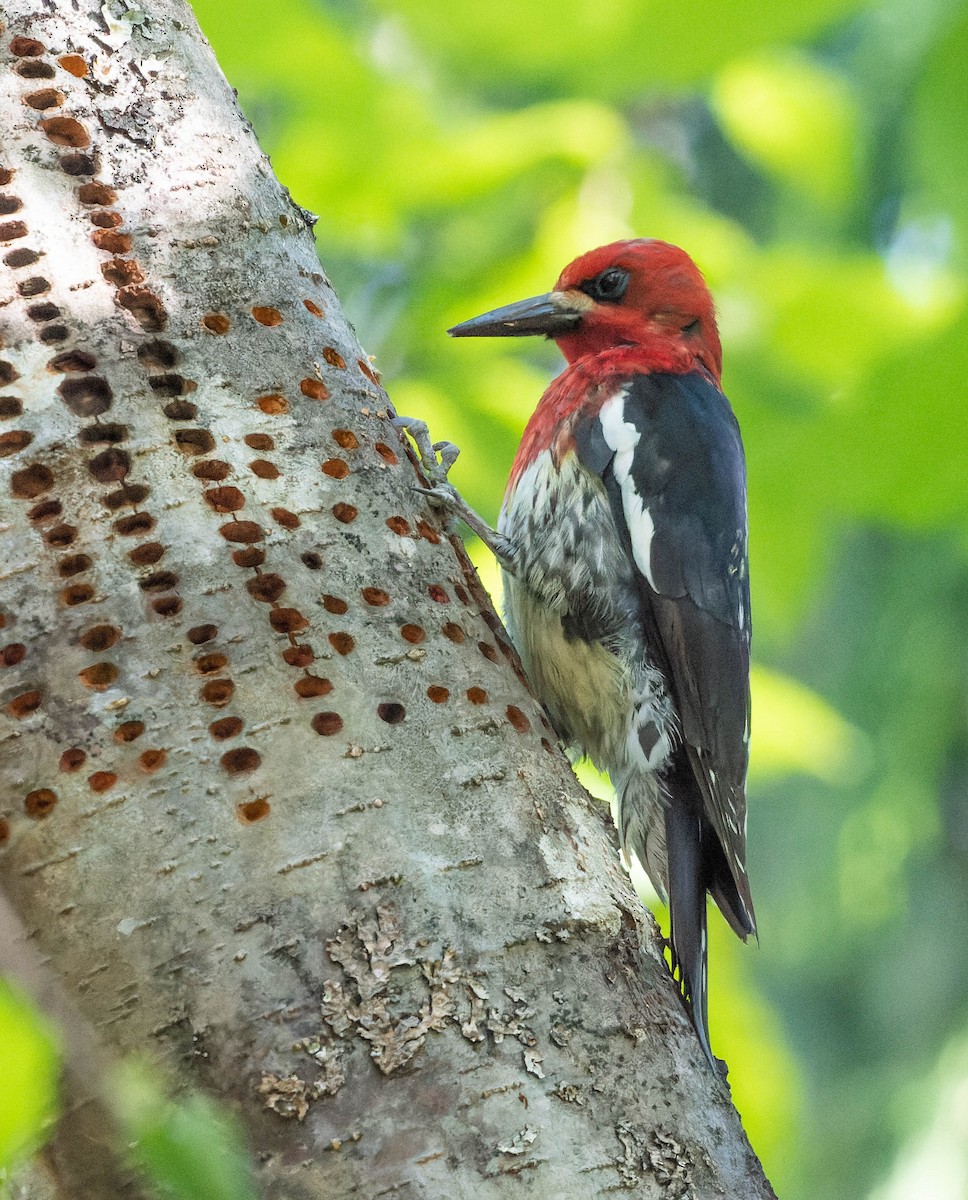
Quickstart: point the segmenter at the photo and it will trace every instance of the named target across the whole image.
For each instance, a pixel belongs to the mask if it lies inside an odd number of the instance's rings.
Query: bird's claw
[[[448,532],[453,533],[458,520],[463,521],[490,548],[506,571],[513,574],[514,568],[512,548],[507,538],[496,532],[471,508],[453,485],[448,480],[448,475],[460,452],[456,445],[447,441],[431,442],[427,423],[419,419],[398,416],[391,419],[394,426],[408,434],[416,447],[421,470],[431,486],[414,489],[435,507],[443,510],[447,515]]]
[[[411,438],[416,448],[422,470],[433,486],[428,493],[447,484],[447,477],[460,453],[459,447],[448,441],[431,442],[428,425],[421,419],[402,416],[396,416],[391,420],[394,426],[405,431]]]

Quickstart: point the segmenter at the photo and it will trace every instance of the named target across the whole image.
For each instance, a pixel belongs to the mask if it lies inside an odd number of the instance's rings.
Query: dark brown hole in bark
[[[293,634],[301,631],[308,627],[309,623],[306,617],[301,614],[296,608],[280,608],[272,611],[269,618],[271,627],[279,633]]]
[[[312,664],[314,660],[314,652],[310,646],[303,644],[287,647],[283,653],[283,659],[288,665],[299,668],[305,668]]]
[[[330,680],[314,676],[306,676],[296,681],[294,685],[295,692],[302,698],[311,698],[324,696],[330,693],[334,687]]]
[[[236,487],[228,485],[209,489],[204,492],[204,498],[213,510],[218,513],[236,512],[245,506],[245,498],[242,492]],[[198,431],[190,430],[177,432],[193,433]]]
[[[268,573],[258,575],[247,582],[246,587],[249,593],[258,601],[265,603],[275,603],[282,595],[286,587],[286,581],[277,574]]]
[[[116,256],[131,253],[133,246],[133,240],[130,234],[115,228],[96,228],[91,235],[91,240],[98,249]],[[120,290],[117,298],[119,303],[127,309],[133,306],[129,303],[124,303],[122,292],[130,299],[133,293],[144,292],[148,295],[153,295],[145,289],[139,287],[135,282]],[[136,268],[140,276],[140,268]]]
[[[227,656],[221,653],[215,652],[203,655],[195,660],[195,668],[200,674],[207,675],[216,673],[222,670],[227,666],[228,662]]]
[[[212,312],[207,314],[201,319],[201,323],[205,329],[214,334],[221,335],[227,333],[230,327],[231,323],[228,317],[221,313]]]
[[[55,373],[78,374],[92,370],[95,366],[97,361],[95,356],[89,352],[76,349],[55,356],[47,364],[48,369]],[[63,391],[60,386],[57,391]]]
[[[13,698],[7,705],[7,713],[15,719],[24,719],[35,713],[40,707],[42,699],[40,690],[32,689]]]
[[[328,635],[328,639],[334,650],[341,655],[345,656],[351,653],[355,647],[355,641],[349,633],[343,632],[335,632]]]
[[[313,730],[322,736],[334,736],[343,729],[343,719],[337,712],[323,712],[315,715],[311,722]]]
[[[145,725],[143,721],[139,720],[130,720],[123,723],[116,728],[114,732],[114,740],[120,743],[126,744],[137,740],[145,732]]]
[[[10,430],[0,435],[0,457],[8,457],[26,448],[34,440],[34,433],[24,430]]]
[[[137,352],[139,360],[144,367],[168,370],[177,364],[179,356],[176,347],[170,342],[159,339],[155,339],[141,345]]]
[[[151,532],[155,528],[156,520],[150,514],[142,512],[120,518],[114,522],[114,528],[120,536],[134,536]]]
[[[220,526],[220,533],[225,539],[231,542],[250,543],[262,541],[265,535],[260,525],[250,521],[232,521]]]
[[[197,478],[212,482],[219,482],[231,475],[231,468],[229,464],[220,460],[209,460],[195,464],[193,468],[193,474]]]
[[[56,390],[64,403],[74,415],[86,419],[101,415],[110,408],[113,400],[113,393],[107,381],[102,377],[91,375],[78,378],[64,379]]]
[[[9,45],[11,53],[17,57],[36,57],[42,55],[46,49],[43,43],[35,39],[22,35],[14,36]]]
[[[79,678],[84,686],[97,691],[105,690],[114,683],[118,676],[119,670],[115,664],[107,662],[93,664],[79,672]]]
[[[163,618],[168,618],[177,615],[181,610],[183,606],[183,602],[181,598],[177,596],[169,596],[153,600],[150,606],[153,611]]]
[[[322,556],[315,552],[304,552],[301,556],[301,560],[306,567],[311,570],[318,570],[322,568],[323,564]]]
[[[228,751],[220,758],[221,767],[230,774],[239,774],[256,770],[261,764],[261,757],[259,753],[250,747],[241,747]]]
[[[56,116],[39,121],[40,126],[50,141],[57,145],[78,149],[83,149],[90,145],[90,138],[84,126],[74,118],[63,116]]]
[[[14,69],[22,78],[35,79],[52,79],[55,74],[54,68],[49,63],[32,60],[26,60],[17,64]]]
[[[246,569],[250,569],[259,567],[263,565],[265,561],[265,551],[258,547],[250,546],[243,549],[233,551],[232,555],[232,559],[235,564],[241,568]]]
[[[126,425],[115,423],[106,424],[96,424],[82,428],[79,432],[79,439],[82,444],[107,444],[112,445],[128,440],[129,432]]]
[[[104,451],[88,462],[88,469],[91,475],[99,482],[104,483],[117,482],[124,479],[131,467],[130,455],[125,451],[115,447]]]
[[[244,441],[251,448],[258,451],[269,451],[273,450],[275,446],[274,439],[269,435],[262,433],[253,433],[245,436]]]
[[[243,721],[237,717],[227,717],[212,722],[209,726],[209,734],[217,740],[227,740],[238,735],[242,732],[244,725]]]
[[[91,600],[94,595],[94,588],[88,584],[76,584],[64,589],[61,594],[64,604],[69,607],[78,606]]]
[[[141,753],[139,757],[139,764],[142,769],[149,773],[159,770],[164,764],[167,758],[167,750],[163,749],[148,749]]]
[[[488,693],[483,689],[479,687],[470,687],[466,693],[467,698],[473,705],[482,705],[488,702]]]
[[[261,797],[239,804],[236,809],[238,819],[244,824],[254,824],[266,818],[271,810],[271,806],[267,799]]]
[[[136,505],[142,503],[150,493],[150,488],[143,484],[132,484],[124,483],[121,488],[102,496],[102,503],[110,510],[114,511],[128,505]]]
[[[65,97],[63,93],[53,88],[45,88],[28,94],[23,97],[23,103],[36,111],[42,111],[52,108],[60,107],[64,103]]]
[[[198,417],[198,404],[194,404],[189,400],[175,400],[167,402],[162,411],[169,421],[192,421]]]
[[[3,260],[5,264],[12,269],[16,269],[31,265],[38,261],[40,257],[39,253],[26,248],[20,248],[11,251],[5,255]]]
[[[0,666],[5,667],[11,667],[16,665],[23,660],[26,654],[26,646],[21,643],[9,643],[0,650]]]
[[[418,644],[424,642],[426,635],[424,629],[418,625],[414,624],[406,624],[401,627],[400,632],[402,638],[406,641],[412,644]]]
[[[115,203],[117,199],[117,194],[111,187],[99,182],[92,182],[78,186],[77,194],[81,203],[87,205],[109,205]]]
[[[24,801],[24,809],[28,816],[36,820],[42,819],[49,815],[57,803],[57,796],[51,789],[41,788],[28,793]]]
[[[276,308],[265,306],[256,306],[251,309],[252,315],[256,321],[262,325],[269,327],[279,326],[283,320],[282,314]]]
[[[250,471],[258,477],[269,480],[277,479],[280,475],[279,469],[272,463],[263,459],[251,460],[249,464]]]
[[[60,160],[61,169],[70,176],[78,177],[85,175],[94,175],[96,171],[96,164],[92,155],[76,153],[62,156]]]
[[[212,640],[218,635],[218,626],[209,623],[196,626],[188,630],[186,634],[187,639],[194,645],[200,645]]]
[[[135,565],[151,565],[157,562],[166,552],[166,547],[158,542],[149,542],[137,547],[129,552],[128,557]]]
[[[58,573],[63,578],[69,578],[90,568],[93,561],[89,555],[83,554],[68,555],[59,561],[58,568]]]
[[[282,507],[274,507],[270,510],[273,518],[280,526],[289,529],[294,529],[299,527],[301,523],[301,519],[297,515]]]
[[[64,751],[60,757],[59,764],[60,771],[67,773],[76,771],[80,769],[86,761],[87,755],[85,751],[78,747],[73,747]]]
[[[226,705],[230,701],[235,689],[234,683],[226,678],[207,682],[202,688],[200,693],[203,700],[210,705],[218,707]]]
[[[300,381],[300,389],[301,393],[309,398],[319,401],[323,401],[329,398],[330,393],[326,386],[320,380],[313,378],[305,378]]]
[[[34,499],[49,490],[54,485],[54,478],[52,472],[46,467],[40,464],[33,464],[14,473],[11,478],[10,487],[11,493],[15,498],[24,499]]]
[[[207,430],[199,428],[179,429],[175,431],[174,438],[176,448],[183,453],[194,456],[208,453],[215,449],[215,440],[212,434]]]
[[[370,606],[386,606],[390,601],[391,597],[385,590],[375,587],[366,587],[360,590],[364,600]]]
[[[50,529],[44,536],[45,540],[50,547],[57,549],[64,548],[72,544],[76,538],[78,532],[76,527],[66,524],[58,524]],[[56,500],[50,504],[60,504]]]
[[[84,648],[92,652],[102,652],[114,646],[122,636],[122,630],[118,627],[108,624],[99,624],[89,628],[80,636],[79,641]]]
[[[139,582],[139,587],[145,592],[158,591],[163,591],[175,588],[179,581],[179,576],[174,572],[162,570],[154,572]]]
[[[148,384],[156,394],[172,398],[181,396],[194,389],[193,383],[181,375],[173,372],[166,373],[149,377]]]
[[[509,722],[514,727],[516,731],[523,734],[531,731],[531,724],[530,720],[524,712],[515,705],[507,705],[506,714]]]
[[[398,724],[403,722],[406,715],[405,706],[397,702],[385,702],[378,705],[377,712],[380,719],[389,724]]]

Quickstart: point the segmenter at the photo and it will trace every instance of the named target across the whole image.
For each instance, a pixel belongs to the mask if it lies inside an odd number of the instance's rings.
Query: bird
[[[626,862],[634,854],[669,907],[671,967],[706,1060],[717,1074],[723,1069],[711,1050],[708,1026],[707,893],[742,941],[757,932],[746,863],[746,784],[750,727],[750,604],[745,456],[739,426],[721,386],[722,352],[712,297],[699,269],[685,251],[662,240],[639,238],[614,242],[579,256],[564,269],[551,292],[484,313],[449,329],[453,337],[541,336],[555,340],[567,365],[544,392],[525,429],[511,469],[496,532],[474,513],[445,479],[457,449],[446,442],[422,450],[442,453],[431,495],[464,518],[497,555],[504,576],[505,622],[530,684],[563,742],[608,774],[616,792],[616,826]]]

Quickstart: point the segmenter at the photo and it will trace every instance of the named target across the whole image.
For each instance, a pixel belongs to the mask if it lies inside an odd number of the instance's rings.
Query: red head
[[[494,311],[450,329],[454,336],[517,336],[539,333],[554,338],[570,363],[620,347],[642,348],[666,362],[681,364],[679,369],[700,363],[719,381],[722,367],[722,356],[712,299],[698,268],[684,251],[665,242],[649,239],[635,239],[612,243],[581,256],[564,269],[552,293]]]

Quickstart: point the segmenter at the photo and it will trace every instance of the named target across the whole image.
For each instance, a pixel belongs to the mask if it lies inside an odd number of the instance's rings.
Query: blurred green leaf
[[[856,180],[860,147],[856,107],[844,79],[818,65],[802,54],[774,51],[757,56],[730,60],[716,78],[712,91],[713,104],[725,130],[739,148],[768,173],[798,189],[825,206],[841,206],[851,197]]]
[[[55,1116],[59,1076],[59,1049],[56,1037],[48,1022],[40,1015],[27,998],[4,979],[0,977],[0,1181],[9,1169],[27,1157],[41,1145]]]
[[[169,1100],[160,1084],[147,1069],[129,1063],[118,1070],[114,1083],[114,1111],[131,1147],[132,1156],[161,1194],[174,1200],[259,1200],[249,1168],[240,1132],[222,1107],[199,1095],[183,1097],[177,1103]]]

